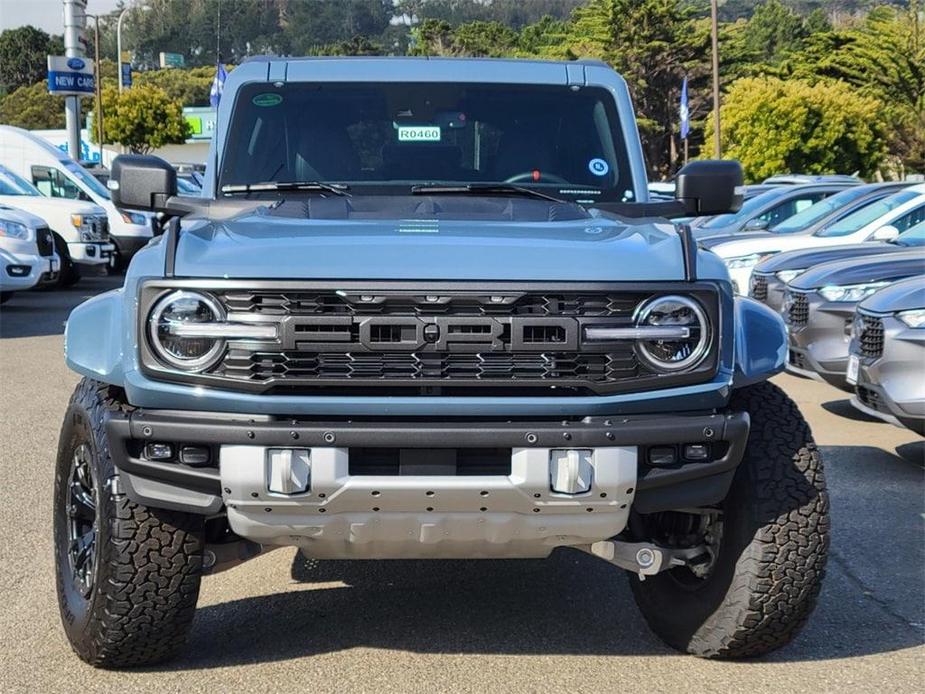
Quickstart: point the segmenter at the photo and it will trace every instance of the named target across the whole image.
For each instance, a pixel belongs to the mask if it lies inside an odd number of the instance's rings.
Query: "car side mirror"
[[[158,157],[149,155],[120,155],[115,158],[111,167],[111,175],[107,183],[113,203],[117,208],[144,211],[162,212],[167,211],[167,200],[177,194],[177,177],[175,169],[169,163]]]
[[[768,228],[768,221],[763,219],[751,219],[745,226],[745,231],[759,231],[764,230]]]
[[[735,212],[739,210],[743,201],[743,193],[744,175],[739,162],[728,160],[703,160],[691,162],[681,168],[676,177],[675,197],[684,207],[688,215],[693,216],[715,215]]]
[[[873,234],[872,239],[878,241],[889,241],[895,239],[899,234],[899,230],[894,226],[888,224],[877,229]]]

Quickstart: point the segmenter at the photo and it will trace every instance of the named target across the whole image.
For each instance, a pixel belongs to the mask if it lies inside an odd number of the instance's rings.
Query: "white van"
[[[6,205],[25,211],[43,219],[53,233],[53,243],[56,251],[60,257],[61,267],[59,282],[66,286],[75,283],[80,275],[78,266],[85,265],[92,266],[109,265],[115,247],[109,241],[107,216],[104,209],[94,204],[77,200],[49,198],[41,194],[38,189],[26,180],[0,165],[0,205]]]
[[[11,297],[13,292],[26,290],[38,285],[56,283],[60,267],[60,259],[55,251],[52,234],[44,220],[23,210],[0,204],[0,303],[4,303]]]
[[[118,211],[112,203],[107,189],[78,163],[46,140],[25,130],[10,126],[0,126],[0,163],[31,182],[47,197],[90,201],[105,209],[109,220],[109,232],[116,249],[113,266],[124,267],[135,252],[145,245],[153,236],[153,215],[139,212]]]

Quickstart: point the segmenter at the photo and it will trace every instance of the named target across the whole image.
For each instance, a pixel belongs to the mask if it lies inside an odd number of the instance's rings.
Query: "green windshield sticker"
[[[276,106],[282,102],[283,98],[280,94],[272,93],[262,93],[252,97],[252,103],[257,106],[262,107],[269,107]]]
[[[399,126],[397,129],[399,142],[439,142],[441,139],[441,128],[438,126]]]

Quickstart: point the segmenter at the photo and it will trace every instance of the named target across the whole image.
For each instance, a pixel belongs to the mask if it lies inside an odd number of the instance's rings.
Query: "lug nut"
[[[637,564],[642,568],[650,568],[655,562],[655,554],[651,549],[643,548],[637,551],[636,558]]]

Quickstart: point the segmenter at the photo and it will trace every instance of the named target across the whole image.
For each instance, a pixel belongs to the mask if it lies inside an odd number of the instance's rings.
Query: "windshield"
[[[868,192],[862,188],[850,188],[822,200],[790,217],[773,227],[770,231],[783,234],[793,233],[803,230],[821,220],[840,208],[847,205]]]
[[[903,191],[877,201],[855,212],[816,232],[814,236],[823,237],[838,237],[853,234],[899,206],[917,197],[922,194],[911,191]]]
[[[769,202],[773,201],[782,194],[780,189],[773,189],[760,194],[746,201],[737,213],[719,215],[702,225],[702,228],[716,228],[723,227],[738,222],[744,222],[749,220],[756,214]]]
[[[110,196],[108,191],[103,184],[77,163],[69,162],[64,165],[73,175],[96,195],[104,199],[109,200]]]
[[[24,179],[7,169],[0,167],[0,194],[5,195],[18,195],[37,196],[41,195],[40,191]]]
[[[613,96],[602,88],[573,89],[555,85],[426,83],[328,84],[292,83],[277,87],[267,84],[251,84],[239,90],[226,143],[219,187],[270,182],[316,181],[349,185],[352,195],[409,193],[412,186],[478,183],[508,183],[539,190],[563,199],[579,202],[633,200],[632,179]]]
[[[924,221],[908,229],[891,242],[899,245],[913,247],[925,246],[925,221]]]

